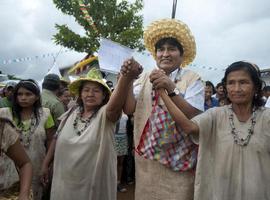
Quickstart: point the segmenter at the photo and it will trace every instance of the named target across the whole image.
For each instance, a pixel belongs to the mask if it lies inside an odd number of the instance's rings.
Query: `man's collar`
[[[182,72],[181,67],[180,67],[175,70],[169,75],[170,79],[176,82],[180,80],[181,70]]]

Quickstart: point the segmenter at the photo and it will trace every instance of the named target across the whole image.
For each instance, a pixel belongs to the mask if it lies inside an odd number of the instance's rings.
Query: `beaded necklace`
[[[229,119],[231,128],[231,132],[233,136],[234,142],[239,145],[241,146],[245,146],[248,145],[249,142],[251,137],[254,132],[254,128],[256,123],[256,117],[257,113],[255,107],[253,107],[252,111],[251,124],[250,128],[248,130],[248,136],[247,134],[246,138],[243,138],[238,135],[238,131],[236,130],[235,125],[233,119],[234,118],[233,113],[232,105],[230,105],[229,108],[230,112],[229,115]]]
[[[17,124],[17,128],[19,132],[19,135],[20,141],[23,145],[25,148],[29,148],[30,144],[31,144],[32,138],[31,138],[34,133],[36,129],[38,124],[37,120],[34,115],[33,113],[31,116],[30,122],[30,126],[28,127],[25,126],[23,122],[21,122]]]
[[[79,137],[86,129],[90,124],[93,117],[95,117],[95,116],[97,112],[97,110],[89,117],[87,119],[83,119],[82,116],[83,110],[84,109],[80,108],[76,115],[76,117],[73,123],[74,130]],[[80,121],[80,122],[84,124],[84,127],[81,129],[79,129],[78,125],[79,119]]]

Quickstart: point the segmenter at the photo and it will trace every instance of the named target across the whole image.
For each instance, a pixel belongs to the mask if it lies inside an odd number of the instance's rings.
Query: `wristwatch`
[[[168,93],[169,98],[170,97],[173,97],[181,94],[180,93],[180,92],[178,88],[176,88],[172,91],[174,92]]]

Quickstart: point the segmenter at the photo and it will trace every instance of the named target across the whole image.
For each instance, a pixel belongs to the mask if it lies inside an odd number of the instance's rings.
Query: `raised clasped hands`
[[[151,73],[149,77],[154,89],[158,91],[162,89],[167,91],[167,93],[171,93],[174,90],[175,86],[174,82],[167,76],[164,70],[160,69],[154,69]]]
[[[120,70],[122,75],[129,78],[133,80],[134,79],[138,78],[138,76],[142,73],[143,69],[141,65],[135,60],[133,59],[135,58],[130,58],[132,59],[126,59],[128,60],[124,61],[123,65],[121,66],[121,70]]]

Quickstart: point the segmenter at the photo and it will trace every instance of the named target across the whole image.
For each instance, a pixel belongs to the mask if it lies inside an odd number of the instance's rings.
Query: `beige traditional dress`
[[[0,130],[0,133],[2,133],[0,136],[0,140],[1,144],[0,145],[1,146],[0,153],[1,151],[0,158],[0,191],[6,189],[11,186],[14,183],[11,179],[11,183],[6,173],[8,173],[8,171],[6,163],[8,160],[12,165],[12,161],[3,153],[6,153],[9,147],[13,145],[18,139],[18,135],[11,126],[7,123],[5,123],[3,131]]]
[[[88,127],[79,135],[77,134],[73,124],[79,111],[78,108],[71,113],[68,111],[62,118],[63,119],[59,127],[61,128],[64,122],[65,124],[59,133],[56,146],[54,161],[54,171],[51,194],[51,200],[116,200],[117,183],[116,168],[117,161],[114,146],[114,139],[115,123],[109,121],[106,116],[106,104],[97,113],[92,119]],[[77,126],[80,130],[85,125],[81,123]],[[70,113],[65,123],[65,118]]]
[[[230,111],[228,106],[213,108],[202,114],[193,118],[193,121],[198,124],[200,129],[199,138],[199,152],[195,184],[195,200],[270,200],[270,113],[270,109],[266,108],[261,108],[257,111],[257,115],[255,119],[256,123],[254,128],[254,132],[247,146],[241,146],[235,143],[231,132],[231,128],[229,119]],[[248,130],[251,126],[251,118],[246,122],[240,122],[233,112],[233,119],[237,133],[238,131],[244,139],[247,134]]]
[[[175,171],[161,164],[157,161],[146,159],[142,157],[135,153],[136,179],[135,200],[192,200],[194,191],[194,176],[195,174],[193,170],[189,170],[184,172]],[[140,79],[135,82],[134,87],[135,93],[138,84],[141,88],[137,98],[136,110],[134,114],[134,137],[135,147],[137,147],[139,143],[143,130],[152,110],[152,85],[149,80],[149,74],[146,73],[141,76]],[[182,94],[186,94],[186,89],[200,79],[198,75],[191,71],[186,71],[182,76],[178,77],[177,87],[179,88]],[[159,105],[164,106],[164,103],[160,100]],[[204,98],[202,95],[202,99]],[[203,101],[202,106],[203,108]]]
[[[41,170],[41,166],[46,152],[45,144],[46,140],[46,134],[45,125],[50,115],[50,111],[46,108],[41,108],[43,109],[42,113],[40,117],[40,121],[37,127],[34,132],[31,136],[31,140],[28,146],[25,145],[24,142],[21,142],[25,149],[25,150],[31,161],[33,166],[33,175],[32,184],[33,198],[34,200],[38,200],[42,199],[43,187],[40,181]],[[7,169],[9,175],[8,176],[12,178],[15,176],[17,181],[19,180],[17,172],[14,165],[10,159],[9,160],[6,165],[7,165],[6,169]],[[7,118],[12,121],[14,121],[10,108],[2,108],[0,111],[0,115]]]

